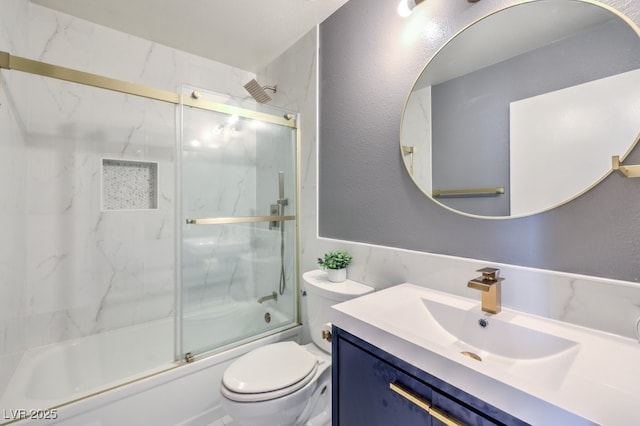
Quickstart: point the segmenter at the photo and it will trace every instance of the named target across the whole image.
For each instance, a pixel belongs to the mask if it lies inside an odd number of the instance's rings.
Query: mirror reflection
[[[456,35],[429,62],[417,80],[408,98],[401,125],[401,151],[406,167],[415,183],[429,196],[446,207],[463,214],[485,217],[519,217],[551,209],[587,191],[610,173],[612,156],[626,157],[636,143],[640,129],[640,42],[637,29],[630,21],[611,9],[581,0],[539,0],[513,6],[485,17]]]

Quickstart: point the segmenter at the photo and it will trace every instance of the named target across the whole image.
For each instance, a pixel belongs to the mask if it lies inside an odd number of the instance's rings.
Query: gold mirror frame
[[[553,2],[549,0],[530,0],[502,8],[484,16],[465,27],[451,38],[433,55],[417,78],[405,102],[400,129],[400,153],[410,177],[422,192],[438,204],[449,210],[462,215],[478,218],[495,219],[505,219],[523,217],[535,214],[555,208],[568,202],[587,192],[604,179],[613,171],[611,164],[611,155],[602,157],[608,166],[596,177],[583,184],[581,188],[570,195],[564,197],[560,200],[524,213],[511,214],[511,208],[508,214],[487,215],[461,210],[449,204],[454,200],[466,199],[467,204],[471,199],[481,200],[485,203],[502,196],[510,197],[509,190],[509,181],[505,184],[501,182],[493,182],[489,185],[483,184],[463,186],[448,188],[431,188],[421,184],[414,173],[420,166],[420,148],[414,141],[409,139],[406,127],[408,120],[408,110],[414,94],[418,86],[437,61],[447,49],[451,49],[462,36],[469,33],[471,28],[477,29],[479,25],[492,26],[495,18],[519,7],[550,7],[558,5],[557,0]],[[592,8],[597,7],[598,13],[607,13],[612,20],[618,19],[638,37],[638,45],[640,45],[640,30],[634,22],[612,7],[591,0],[566,0],[565,5],[571,3],[571,7]],[[611,153],[623,159],[632,151],[640,137],[640,132],[636,129],[631,137],[624,144],[624,149]],[[466,166],[463,171],[471,174],[469,182],[476,182],[475,176],[482,167],[491,167],[491,164],[478,159],[478,167]],[[540,173],[544,173],[544,165],[540,165]],[[484,52],[479,52],[479,56],[483,56]],[[431,154],[428,159],[431,163]],[[635,120],[632,126],[635,128]],[[459,125],[464,126],[464,122]]]

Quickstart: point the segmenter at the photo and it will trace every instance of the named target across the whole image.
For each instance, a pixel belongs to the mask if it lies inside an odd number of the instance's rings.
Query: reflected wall
[[[458,211],[483,216],[503,216],[520,215],[545,209],[565,199],[527,210],[516,205],[515,211],[511,211],[513,190],[510,175],[510,130],[514,131],[508,104],[635,69],[640,65],[638,55],[628,47],[638,45],[638,37],[623,20],[616,19],[581,31],[571,36],[456,78],[434,85],[432,91],[433,148],[431,157],[419,156],[419,161],[429,161],[433,167],[433,189],[450,189],[501,186],[505,188],[505,195],[491,197],[438,199],[438,201]],[[594,180],[586,180],[577,191],[569,193],[566,198],[580,192]],[[533,120],[543,127],[548,120]],[[603,155],[602,161],[607,165],[611,159]],[[580,158],[581,154],[577,152],[570,158]],[[515,192],[516,198],[525,196],[520,192]],[[619,45],[614,41],[624,41],[628,43]],[[538,166],[541,174],[547,169]],[[565,174],[574,168],[565,167]],[[548,138],[556,135],[550,130]],[[547,159],[553,164],[556,157]],[[632,145],[633,136],[626,143]],[[573,146],[571,138],[565,142]],[[554,189],[545,184],[544,189]],[[576,134],[582,129],[575,129]],[[602,145],[608,144],[604,139]]]

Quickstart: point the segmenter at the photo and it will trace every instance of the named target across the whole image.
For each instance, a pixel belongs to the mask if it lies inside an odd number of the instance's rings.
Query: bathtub
[[[173,318],[170,318],[31,349],[26,351],[0,400],[0,424],[10,423],[18,417],[34,414],[38,419],[20,421],[16,424],[104,425],[119,424],[191,425],[208,424],[223,416],[218,388],[224,370],[236,358],[260,345],[285,340],[299,340],[300,327],[286,321],[284,315],[277,311],[272,303],[236,302],[191,313],[184,318],[184,339],[192,348],[194,343],[211,341],[211,336],[216,336],[216,345],[221,348],[211,355],[187,364],[174,362]],[[241,330],[242,336],[232,344],[229,329],[246,323],[248,318],[264,322],[265,311],[269,311],[275,331],[265,331],[266,327],[261,325],[262,336],[248,338],[248,329]]]
[[[201,352],[213,348],[219,348],[235,344],[240,341],[259,335],[289,324],[291,320],[283,313],[276,309],[277,304],[271,300],[261,304],[254,302],[235,302],[220,304],[210,304],[203,306],[199,306],[195,312],[184,313],[182,339],[187,350]]]

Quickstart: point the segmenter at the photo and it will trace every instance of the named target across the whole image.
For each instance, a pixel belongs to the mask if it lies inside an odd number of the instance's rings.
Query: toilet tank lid
[[[374,288],[370,286],[347,279],[340,283],[335,283],[328,280],[327,272],[322,270],[314,270],[303,273],[303,278],[307,286],[307,291],[337,301],[344,301],[373,292]]]

